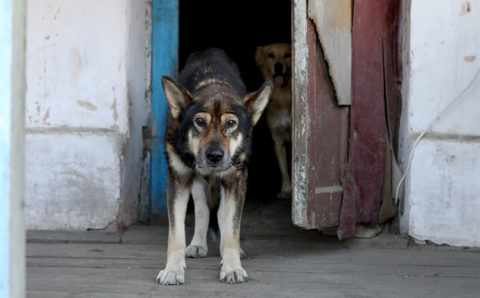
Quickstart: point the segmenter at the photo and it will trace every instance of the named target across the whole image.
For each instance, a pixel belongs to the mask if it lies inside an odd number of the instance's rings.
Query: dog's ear
[[[256,65],[259,67],[262,67],[264,64],[265,63],[264,46],[257,46],[255,54]]]
[[[169,104],[171,113],[174,118],[177,120],[182,110],[188,106],[192,102],[192,98],[190,92],[176,83],[174,80],[167,76],[162,76],[162,83],[165,95]]]
[[[270,97],[273,87],[270,82],[265,82],[258,91],[247,94],[244,99],[245,105],[247,109],[251,116],[252,124],[255,125],[259,119],[263,112],[269,101]]]

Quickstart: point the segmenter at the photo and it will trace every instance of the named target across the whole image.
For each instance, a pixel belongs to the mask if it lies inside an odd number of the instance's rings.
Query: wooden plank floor
[[[167,226],[133,226],[123,233],[109,233],[101,231],[81,232],[29,232],[27,250],[27,297],[237,297],[480,297],[480,250],[472,249],[409,245],[406,238],[384,233],[373,239],[356,239],[338,242],[334,237],[324,236],[314,231],[302,231],[291,226],[287,213],[272,211],[259,213],[253,212],[245,215],[242,233],[242,246],[248,256],[242,263],[249,276],[249,283],[228,286],[218,282],[219,269],[218,242],[210,242],[207,259],[187,259],[186,284],[182,286],[162,286],[155,283],[155,277],[165,263],[167,239]],[[188,242],[192,233],[191,226],[187,230]]]

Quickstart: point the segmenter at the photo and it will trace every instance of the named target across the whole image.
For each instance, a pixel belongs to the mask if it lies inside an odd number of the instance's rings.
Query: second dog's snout
[[[221,161],[224,155],[224,154],[223,150],[216,148],[212,149],[211,149],[206,152],[206,156],[209,161],[216,164],[217,163]]]
[[[283,74],[283,65],[281,63],[277,62],[274,66],[274,71],[276,75],[279,75]]]

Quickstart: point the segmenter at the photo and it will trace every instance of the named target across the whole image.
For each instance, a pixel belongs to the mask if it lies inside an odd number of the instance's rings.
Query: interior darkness
[[[213,47],[223,48],[237,64],[249,92],[257,90],[263,82],[261,75],[255,64],[254,57],[256,46],[277,42],[291,42],[291,0],[236,1],[214,0],[194,1],[180,0],[179,25],[179,65],[181,69],[190,53]],[[250,164],[247,197],[247,202],[265,202],[275,198],[281,187],[281,178],[273,147],[273,143],[264,117],[262,117],[254,129],[253,142],[253,153]]]

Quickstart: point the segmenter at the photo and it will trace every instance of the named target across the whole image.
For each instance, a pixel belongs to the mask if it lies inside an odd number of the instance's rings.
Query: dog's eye
[[[232,128],[236,126],[237,124],[238,123],[234,120],[227,120],[226,123],[226,128]]]
[[[273,53],[269,53],[267,56],[270,58],[274,58],[275,57]]]
[[[286,53],[284,56],[284,58],[291,58],[291,53]]]
[[[206,125],[206,123],[204,119],[202,118],[197,118],[194,120],[197,126],[201,127],[205,127]]]

